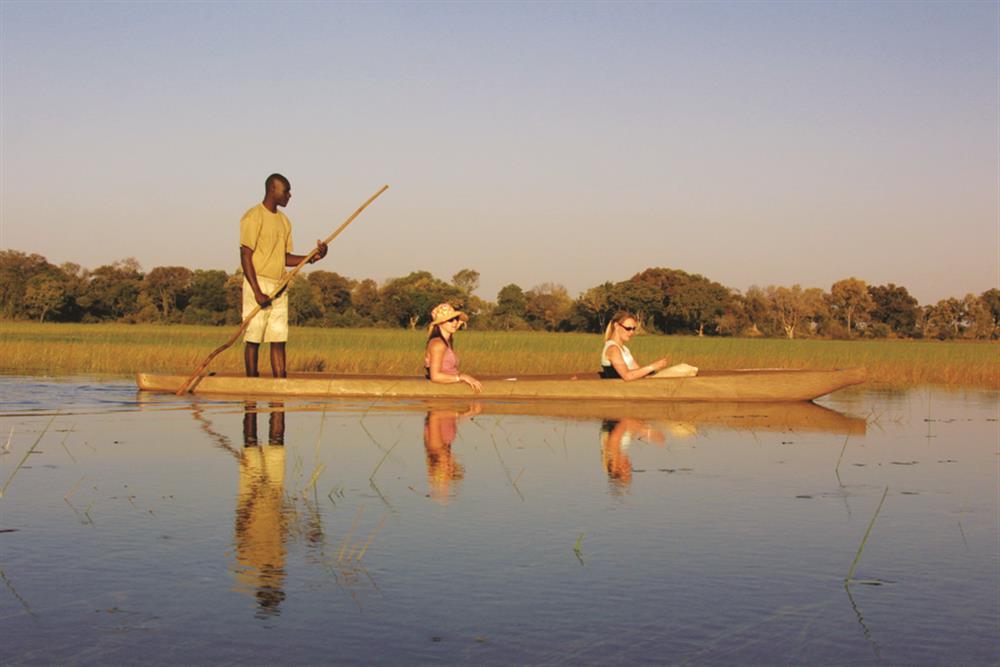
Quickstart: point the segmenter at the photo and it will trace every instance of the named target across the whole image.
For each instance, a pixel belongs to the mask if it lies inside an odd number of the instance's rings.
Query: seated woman
[[[468,321],[468,317],[465,313],[455,310],[449,303],[441,303],[432,310],[431,321],[426,349],[425,364],[426,377],[433,382],[447,384],[463,382],[469,385],[476,394],[482,391],[481,383],[470,375],[458,372],[458,358],[453,349],[453,337],[456,331]]]
[[[624,311],[619,311],[608,324],[604,337],[605,342],[601,358],[601,377],[605,379],[621,379],[628,381],[639,379],[653,374],[662,369],[666,368],[668,364],[666,358],[661,358],[646,366],[640,367],[634,359],[625,344],[631,340],[637,327],[637,320],[632,314]]]

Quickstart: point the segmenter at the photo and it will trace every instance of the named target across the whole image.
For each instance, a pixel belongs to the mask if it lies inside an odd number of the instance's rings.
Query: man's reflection
[[[284,446],[285,416],[284,403],[269,403],[268,440],[266,444],[259,444],[257,426],[257,403],[246,402],[243,423],[244,448],[240,460],[239,494],[235,525],[236,558],[238,565],[235,573],[239,590],[255,596],[258,606],[258,618],[279,614],[279,607],[285,596],[283,585],[285,577],[286,540],[288,529],[284,490],[285,454]]]
[[[632,480],[633,468],[628,452],[630,445],[636,438],[643,437],[658,442],[664,442],[663,432],[653,428],[645,421],[629,417],[618,419],[606,419],[601,422],[601,444],[602,462],[613,490],[619,492],[627,490]]]
[[[425,417],[424,430],[424,439],[430,496],[442,503],[447,503],[451,495],[453,482],[464,478],[464,469],[454,458],[451,447],[457,433],[457,426],[459,418],[471,418],[481,412],[481,406],[475,402],[466,412],[459,412],[454,410],[430,409]]]

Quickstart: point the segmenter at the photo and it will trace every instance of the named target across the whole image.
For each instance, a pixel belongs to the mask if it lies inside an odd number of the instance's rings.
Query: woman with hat
[[[455,309],[448,303],[441,303],[431,311],[431,321],[426,349],[425,363],[426,377],[433,382],[448,384],[463,382],[469,385],[476,394],[482,391],[481,383],[470,375],[458,372],[458,359],[453,348],[453,337],[456,331],[468,322],[468,315]]]

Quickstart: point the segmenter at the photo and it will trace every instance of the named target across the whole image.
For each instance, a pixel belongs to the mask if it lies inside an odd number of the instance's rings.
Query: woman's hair
[[[446,338],[442,333],[439,325],[434,325],[432,328],[427,340],[427,343],[436,338],[442,339],[448,347],[453,349],[453,340],[454,336]]]
[[[614,327],[614,324],[622,322],[627,319],[632,319],[637,321],[637,318],[631,313],[627,311],[621,310],[614,315],[607,325],[604,335],[604,342],[608,341],[612,336]]]

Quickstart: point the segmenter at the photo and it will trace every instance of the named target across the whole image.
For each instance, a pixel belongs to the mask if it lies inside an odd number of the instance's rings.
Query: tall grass
[[[643,364],[664,355],[674,362],[686,362],[706,369],[783,367],[824,369],[862,366],[868,369],[871,384],[895,387],[929,384],[1000,389],[1000,344],[988,342],[893,341],[845,341],[707,338],[650,335],[635,338],[629,347]],[[30,374],[129,374],[140,371],[189,373],[232,332],[229,328],[175,325],[63,324],[0,321],[0,372]],[[287,345],[290,371],[422,375],[425,332],[400,330],[295,328]],[[549,373],[597,370],[601,341],[598,335],[571,333],[462,331],[455,339],[463,370],[475,374]],[[214,360],[211,370],[242,371],[242,345],[235,345]],[[266,349],[262,351],[262,371],[269,369]]]

